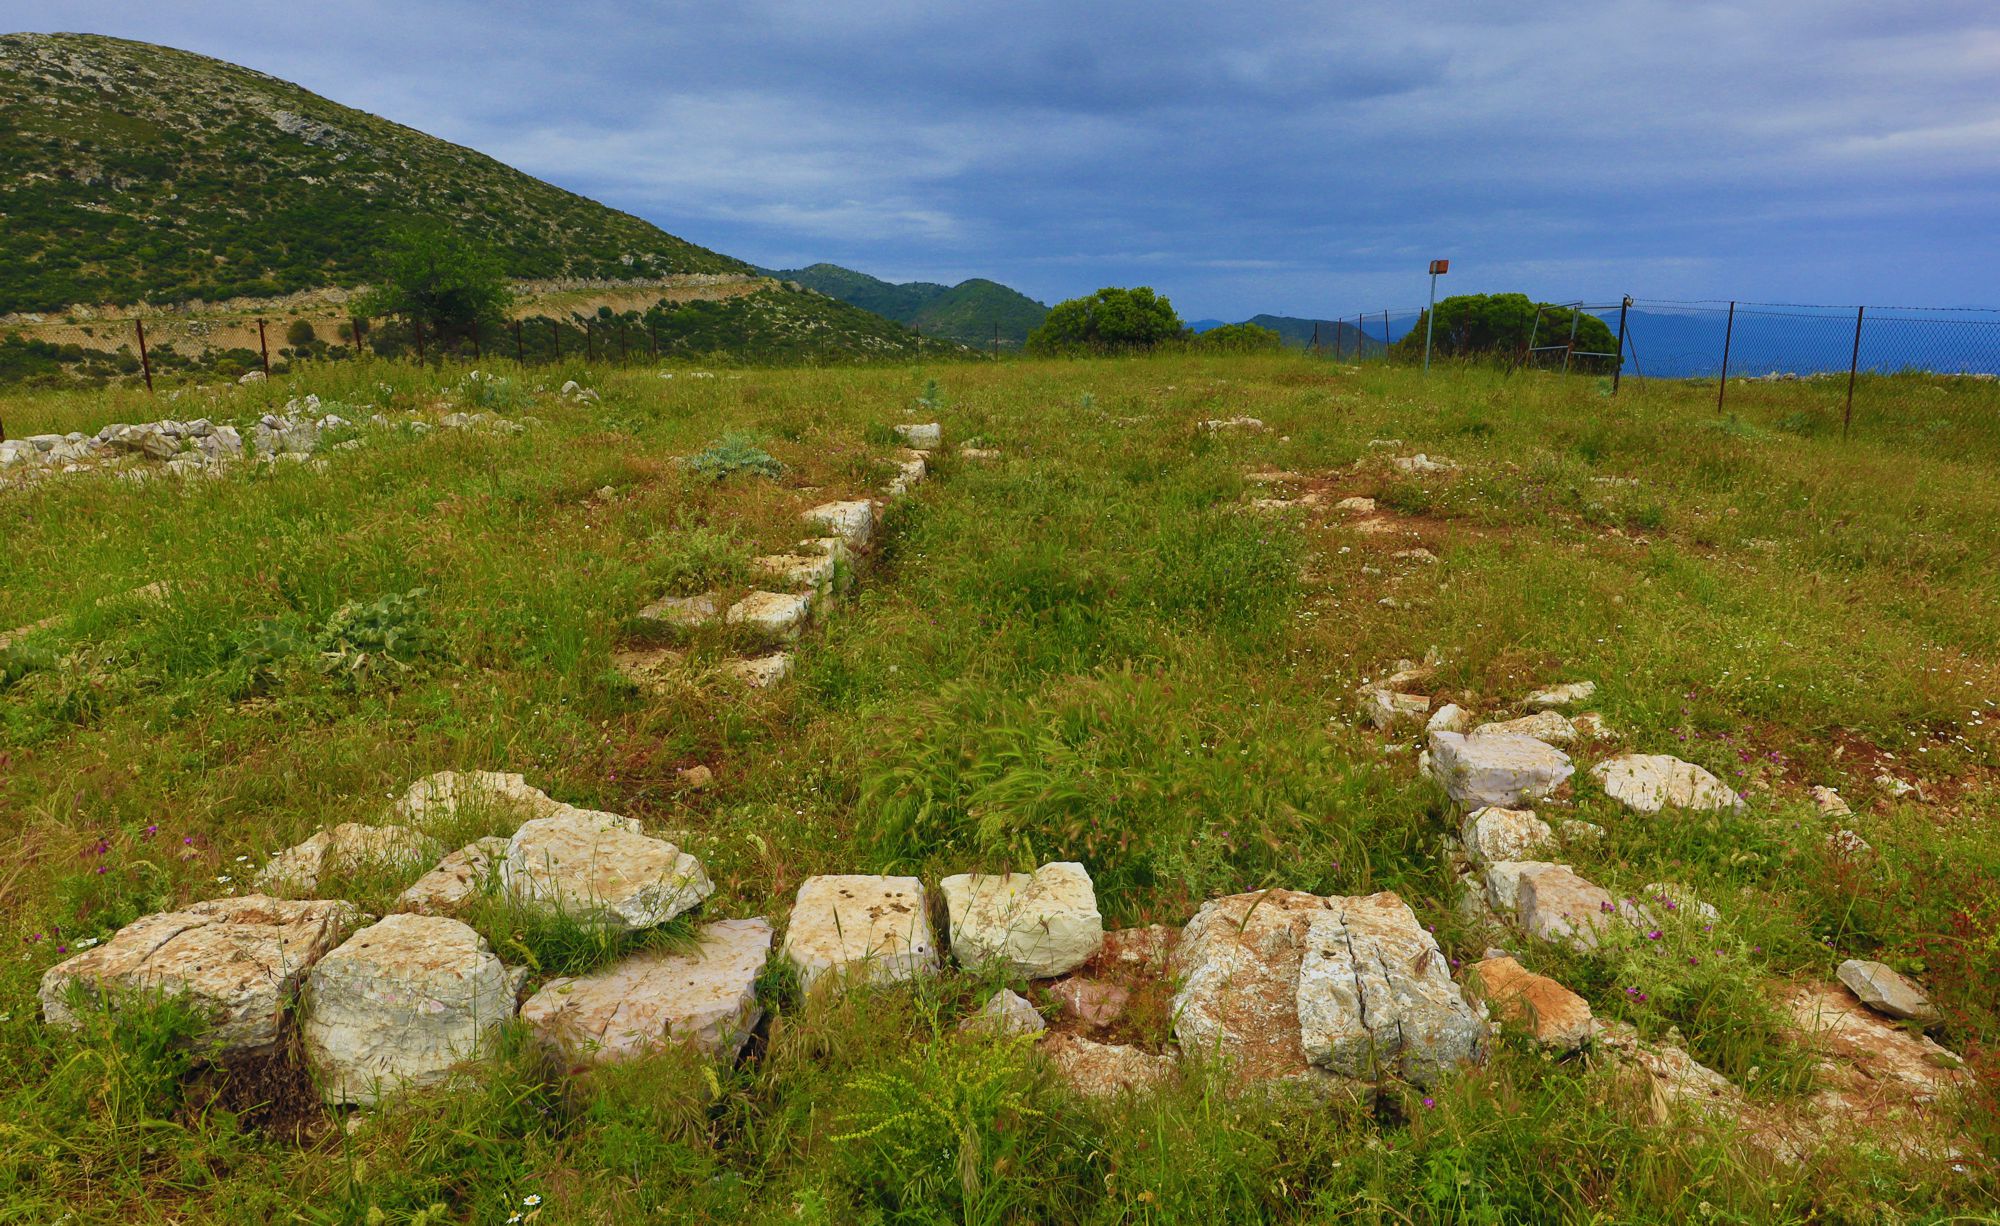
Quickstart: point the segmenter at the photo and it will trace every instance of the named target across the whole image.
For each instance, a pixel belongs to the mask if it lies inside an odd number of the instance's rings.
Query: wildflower
[[[194,841],[192,836],[184,836],[182,844],[192,846]]]
[[[220,875],[216,877],[217,884],[227,884],[231,882],[232,878],[227,875]]]
[[[540,1204],[542,1199],[538,1194],[529,1194],[523,1198],[523,1205],[531,1208]]]
[[[100,875],[104,874],[107,870],[107,866],[103,865],[98,865],[95,872]]]
[[[1422,1103],[1425,1108],[1429,1109],[1435,1106],[1434,1098],[1427,1096],[1422,1099]]]
[[[1600,902],[1600,911],[1603,913],[1610,913],[1614,910],[1612,903],[1608,901]]]
[[[248,862],[250,858],[248,855],[240,855],[236,858],[236,862],[243,863]]]
[[[56,948],[56,952],[60,954],[66,954],[68,951],[68,946],[65,944],[59,944]]]
[[[1663,934],[1660,929],[1652,929],[1646,935],[1648,940],[1658,941],[1662,938]]]
[[[517,1212],[511,1214],[505,1221],[510,1225],[521,1222],[521,1215]]]
[[[149,824],[144,831],[144,835],[149,837],[156,834],[158,830],[158,824]]]

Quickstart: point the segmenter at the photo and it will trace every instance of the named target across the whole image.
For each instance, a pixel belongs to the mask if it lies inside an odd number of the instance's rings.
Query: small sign
[[[1449,260],[1431,260],[1429,268],[1430,275],[1443,275],[1448,273]]]

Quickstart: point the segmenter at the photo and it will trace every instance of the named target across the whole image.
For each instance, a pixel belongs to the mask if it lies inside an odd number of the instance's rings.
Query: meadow
[[[371,429],[318,465],[244,465],[215,480],[57,478],[0,492],[0,629],[60,619],[0,653],[0,1044],[0,1222],[1230,1222],[1983,1221],[2000,1195],[2000,635],[2000,391],[1968,380],[1871,380],[1843,438],[1837,389],[1808,383],[1746,387],[1718,418],[1712,387],[1464,369],[1348,368],[1287,354],[790,369],[509,369],[493,410],[538,421],[519,434]],[[39,1023],[37,980],[69,951],[149,912],[236,890],[269,855],[334,822],[372,822],[411,781],[443,768],[517,771],[554,797],[679,833],[717,883],[703,917],[784,916],[803,877],[831,872],[953,873],[1083,860],[1109,925],[1183,924],[1205,898],[1279,885],[1329,895],[1398,891],[1456,961],[1482,955],[1440,850],[1455,825],[1410,736],[1383,737],[1361,718],[1357,685],[1430,654],[1436,694],[1497,719],[1535,687],[1590,678],[1615,749],[1679,754],[1746,794],[1744,811],[1638,817],[1610,802],[1583,773],[1547,811],[1605,828],[1572,862],[1607,886],[1683,882],[1720,911],[1714,955],[1615,964],[1549,951],[1540,966],[1643,1034],[1680,1043],[1760,1103],[1804,1102],[1815,1082],[1768,1003],[1776,984],[1828,980],[1842,958],[1879,958],[1924,983],[1979,1085],[1949,1110],[1957,1152],[1905,1153],[1888,1118],[1793,1161],[1760,1151],[1727,1119],[1645,1120],[1628,1090],[1589,1057],[1554,1059],[1516,1036],[1427,1096],[1393,1088],[1365,1107],[1251,1093],[1199,1068],[1157,1095],[1106,1103],[1071,1094],[1029,1045],[968,1040],[956,1026],[997,980],[954,971],[920,984],[808,1000],[773,973],[768,1030],[733,1069],[673,1053],[570,1080],[520,1035],[466,1088],[403,1098],[352,1126],[317,1109],[286,1068],[232,1077],[196,1066],[172,1008],[65,1033]],[[790,681],[752,694],[697,676],[662,693],[638,689],[611,667],[612,652],[656,633],[633,615],[656,597],[749,587],[749,559],[791,544],[802,507],[878,487],[891,469],[892,422],[939,420],[946,434],[929,482],[891,508],[859,583],[804,640]],[[273,382],[149,397],[134,388],[0,393],[9,437],[169,416],[249,423],[295,394],[394,418],[469,406],[465,370],[380,361],[303,367]],[[510,961],[590,957],[497,912],[482,929]],[[779,473],[716,475],[678,462],[732,436],[776,457]],[[1867,854],[1831,849],[1811,786],[1838,787]],[[1392,531],[1359,534],[1333,503],[1373,497]],[[1456,467],[1423,477],[1389,463],[1420,452]],[[354,897],[379,913],[395,888],[361,881]],[[596,388],[600,404],[558,399],[565,378]],[[732,647],[719,629],[690,644],[698,660]],[[1262,429],[1201,426],[1246,415]]]

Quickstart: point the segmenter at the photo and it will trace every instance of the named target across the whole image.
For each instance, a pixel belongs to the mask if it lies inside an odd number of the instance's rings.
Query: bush
[[[1273,352],[1282,348],[1283,340],[1278,332],[1254,323],[1245,322],[1220,326],[1198,336],[1195,341],[1199,348],[1226,352]]]
[[[1576,349],[1580,352],[1612,353],[1618,346],[1616,338],[1603,320],[1562,307],[1536,303],[1523,294],[1453,295],[1437,304],[1432,339],[1433,357],[1514,359],[1531,345],[1567,343],[1573,317],[1576,322]],[[1390,348],[1392,356],[1405,361],[1422,361],[1430,312],[1423,313],[1409,333]],[[1569,369],[1583,373],[1608,374],[1618,365],[1614,358],[1573,358]]]
[[[291,321],[286,330],[285,337],[288,345],[293,348],[304,348],[313,344],[317,339],[316,331],[309,321],[302,319]]]
[[[1125,288],[1105,287],[1088,297],[1068,300],[1052,308],[1043,324],[1027,337],[1027,350],[1032,353],[1047,355],[1144,352],[1187,334],[1169,299],[1155,294],[1151,287]]]
[[[767,477],[777,477],[782,471],[783,465],[759,446],[755,435],[733,431],[690,458],[687,462],[692,469],[720,481],[740,471]]]

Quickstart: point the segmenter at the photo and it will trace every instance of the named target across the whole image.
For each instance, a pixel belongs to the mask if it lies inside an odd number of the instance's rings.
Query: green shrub
[[[749,473],[756,476],[775,477],[781,474],[783,466],[760,446],[756,436],[745,432],[731,432],[687,460],[689,467],[718,481],[738,473]]]

